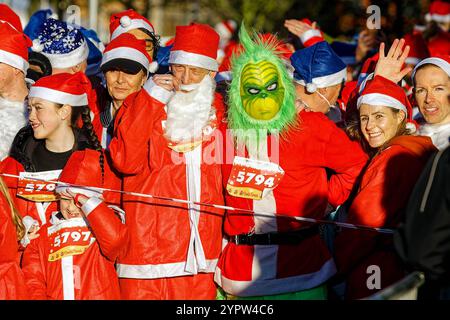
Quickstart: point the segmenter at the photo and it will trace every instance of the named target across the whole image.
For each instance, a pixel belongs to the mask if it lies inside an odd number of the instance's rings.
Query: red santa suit
[[[286,172],[279,185],[260,200],[250,200],[226,194],[226,204],[233,207],[253,210],[259,212],[265,212],[270,216],[248,215],[239,215],[239,211],[229,211],[226,216],[224,230],[227,235],[232,236],[251,233],[264,234],[275,232],[284,233],[312,225],[285,218],[276,215],[283,215],[322,219],[328,203],[337,206],[346,200],[357,176],[368,159],[357,143],[351,142],[342,130],[320,113],[312,112],[301,112],[298,117],[299,129],[289,131],[285,139],[268,136],[259,146],[260,153],[251,153],[246,147],[245,158],[274,162]],[[336,270],[334,262],[317,232],[296,244],[245,245],[229,242],[223,250],[214,279],[228,293],[240,297],[270,295],[306,290],[319,286],[335,274]],[[233,165],[228,161],[222,166],[223,184],[227,185]],[[334,173],[328,181],[326,168],[332,169]],[[233,148],[233,139],[227,138],[227,146]],[[279,150],[279,153],[269,153],[269,150]],[[280,146],[273,149],[274,142]]]
[[[131,95],[125,100],[116,117],[114,137],[109,146],[113,166],[123,175],[123,191],[151,194],[155,196],[216,204],[223,204],[220,163],[215,158],[222,149],[217,149],[214,122],[220,123],[224,108],[220,95],[214,95],[213,81],[208,74],[190,94],[177,92],[165,109],[164,105],[169,99],[170,93],[150,81],[145,85],[145,89]],[[223,210],[175,201],[166,201],[123,194],[123,207],[127,212],[127,223],[130,233],[129,249],[123,259],[119,259],[117,266],[123,299],[215,299],[216,287],[213,280],[213,275],[221,249],[222,241],[221,231]],[[169,58],[169,64],[185,64],[214,71],[218,68],[216,59],[219,36],[207,25],[193,24],[189,26],[177,27],[175,39]],[[172,140],[181,132],[193,133],[197,129],[206,136],[183,145],[182,140]],[[204,121],[201,126],[195,126],[198,117]],[[180,111],[174,117],[172,110]],[[175,108],[174,100],[180,102]],[[170,140],[165,136],[170,132]],[[176,125],[180,119],[182,125]]]
[[[128,243],[128,231],[124,224],[125,217],[123,211],[118,208],[109,208],[100,198],[102,192],[84,187],[80,188],[64,185],[58,185],[56,189],[58,193],[65,192],[80,193],[90,198],[81,207],[84,217],[65,219],[60,212],[53,213],[51,222],[42,227],[39,232],[40,236],[28,245],[23,256],[23,271],[33,299],[63,299],[67,300],[102,299],[120,299],[119,285],[114,263]],[[102,187],[103,183],[100,169],[99,152],[87,149],[73,154],[61,174],[60,180],[67,183],[93,187]],[[111,217],[106,221],[101,217],[105,216]]]
[[[67,220],[54,216],[52,225],[47,224],[41,228],[39,232],[40,236],[29,244],[24,252],[22,266],[28,288],[32,299],[71,300],[91,300],[120,299],[120,293],[118,280],[114,265],[115,256],[111,246],[101,246],[85,222],[83,218],[75,218]],[[103,206],[95,209],[105,211],[112,214],[109,208]]]
[[[429,137],[401,135],[390,139],[386,148],[378,149],[379,153],[373,157],[363,174],[356,195],[349,208],[345,222],[373,227],[394,228],[401,222],[410,194],[422,170],[431,154],[437,150]],[[340,275],[345,277],[347,285],[346,297],[350,299],[364,298],[374,293],[376,289],[384,288],[398,280],[404,275],[402,265],[393,248],[392,235],[383,234],[364,230],[356,230],[344,229],[335,239],[335,257]],[[416,127],[411,123],[412,109],[408,99],[402,88],[394,83],[380,76],[376,76],[367,85],[358,100],[357,104],[358,108],[363,104],[371,106],[385,105],[391,108],[400,110],[405,113],[407,121],[406,128],[410,130]],[[367,285],[370,274],[369,266],[377,266],[380,271],[381,282],[378,288]]]
[[[216,294],[213,275],[221,249],[222,210],[218,209],[140,197],[123,194],[123,207],[127,214],[127,226],[130,232],[129,249],[123,258],[119,258],[117,265],[123,299],[214,299]],[[182,199],[223,205],[220,163],[204,161],[216,155],[214,135],[210,140],[204,141],[192,151],[180,153],[169,148],[168,141],[164,136],[163,124],[166,119],[164,104],[150,96],[144,89],[127,98],[118,113],[115,123],[115,134],[109,147],[113,165],[123,176],[123,189],[127,192],[138,192],[163,197]],[[215,95],[214,104],[217,115],[223,114],[223,105],[219,95]]]
[[[380,228],[393,228],[397,227],[402,218],[411,192],[418,178],[430,155],[436,151],[429,137],[415,136],[401,136],[392,140],[387,148],[374,158],[364,173],[356,196],[349,209],[346,222]],[[335,241],[336,263],[339,273],[345,276],[347,284],[346,299],[358,299],[366,297],[376,292],[365,284],[369,276],[368,267],[372,265],[378,266],[381,271],[381,289],[399,280],[405,275],[402,264],[393,248],[391,235],[360,230],[344,229],[337,237]]]
[[[15,226],[14,226],[9,206],[4,195],[0,193],[0,300],[7,300],[28,299],[28,292],[25,283],[22,271],[19,266],[19,249]]]

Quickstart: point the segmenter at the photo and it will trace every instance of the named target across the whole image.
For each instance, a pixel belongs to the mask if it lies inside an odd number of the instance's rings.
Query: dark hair
[[[354,141],[359,141],[364,151],[372,158],[379,153],[389,146],[389,143],[392,138],[381,146],[377,148],[372,148],[367,141],[362,133],[361,128],[359,116],[359,112],[354,112],[351,117],[347,121],[347,125],[345,130],[350,139]],[[395,135],[393,138],[404,135],[409,135],[412,133],[406,128],[407,118],[406,113],[402,122],[399,126]],[[401,110],[388,107],[396,116]]]
[[[148,30],[144,28],[139,28],[137,29],[147,34],[151,39],[152,44],[153,42],[153,55],[152,60],[155,61],[156,61],[157,55],[157,51],[158,53],[160,46],[161,48],[160,41],[160,36],[156,35]]]
[[[82,106],[81,109],[81,116],[83,124],[83,129],[84,129],[88,139],[89,143],[92,147],[95,150],[100,152],[100,156],[99,160],[101,169],[102,177],[102,184],[104,180],[104,158],[102,146],[93,128],[93,127],[90,116],[90,108],[87,106]]]
[[[102,183],[104,178],[104,157],[101,144],[93,128],[90,116],[90,110],[89,106],[79,106],[75,107],[71,107],[72,111],[71,116],[71,121],[70,125],[73,130],[78,128],[78,120],[81,118],[83,124],[82,129],[86,135],[88,139],[89,146],[93,149],[100,152],[100,159],[99,159],[102,175]],[[63,104],[59,104],[55,103],[56,107],[59,108],[63,107]],[[76,138],[77,138],[75,134],[75,138],[74,149],[77,144]]]

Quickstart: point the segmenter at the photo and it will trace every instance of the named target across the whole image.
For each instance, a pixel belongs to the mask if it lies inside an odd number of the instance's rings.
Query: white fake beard
[[[187,85],[179,87],[183,90],[191,90],[187,92],[178,91],[170,100],[167,105],[167,119],[165,125],[165,132],[164,136],[171,142],[194,141],[201,138],[203,128],[208,124],[212,110],[212,104],[214,99],[215,83],[213,79],[207,74],[202,81],[197,85]]]
[[[18,131],[27,124],[28,120],[27,118],[25,106],[23,102],[12,102],[0,97],[0,161],[7,157],[9,154],[12,143]]]

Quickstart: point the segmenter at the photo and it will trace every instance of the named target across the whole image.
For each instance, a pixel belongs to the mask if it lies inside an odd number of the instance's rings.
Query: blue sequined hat
[[[340,84],[343,80],[345,81],[347,72],[345,64],[333,50],[327,42],[323,41],[315,44],[315,45],[296,51],[291,57],[291,63],[295,70],[294,75],[294,81],[306,87],[307,91],[311,93],[315,92],[318,88],[322,88]]]
[[[75,26],[62,21],[49,18],[45,22],[37,38],[33,40],[33,50],[44,54],[50,61],[53,68],[68,68],[76,65],[87,59],[89,52],[87,43],[81,31]]]

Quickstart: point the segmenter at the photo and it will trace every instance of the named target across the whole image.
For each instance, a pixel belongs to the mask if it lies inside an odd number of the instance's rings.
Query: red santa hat
[[[143,28],[151,33],[156,34],[153,26],[148,19],[142,16],[135,11],[131,9],[125,11],[112,15],[110,19],[110,39],[112,40],[120,35],[129,31],[133,29]]]
[[[357,105],[358,111],[362,104],[366,104],[376,106],[384,106],[396,109],[401,110],[405,113],[407,120],[407,129],[412,132],[416,131],[416,126],[412,118],[412,107],[402,87],[399,86],[393,82],[383,77],[376,75],[373,80],[369,81],[357,100]]]
[[[443,1],[433,1],[430,6],[429,11],[425,16],[426,21],[434,21],[440,23],[446,23],[450,22],[450,3]]]
[[[428,41],[428,49],[430,53],[431,56],[442,55],[449,55],[450,53],[450,33],[448,32],[440,31],[433,37]]]
[[[405,44],[406,45],[410,46],[410,50],[408,56],[405,61],[406,64],[416,65],[422,60],[430,56],[427,46],[426,42],[423,38],[421,34],[408,34],[404,36]]]
[[[100,67],[103,73],[111,68],[116,66],[133,74],[137,73],[142,67],[148,72],[154,73],[158,66],[156,62],[152,62],[152,58],[148,54],[146,50],[145,40],[139,40],[131,34],[123,33],[115,38],[107,45],[103,54],[102,61]]]
[[[28,48],[32,46],[31,40],[24,34],[16,30],[8,24],[4,23],[0,23],[0,62],[7,64],[22,71],[26,74],[29,65],[28,62]]]
[[[236,21],[229,19],[230,20],[225,20],[220,22],[215,25],[215,31],[219,34],[220,38],[226,39],[226,40],[230,39],[236,30],[237,29],[237,25]]]
[[[83,149],[85,150],[75,152],[71,155],[59,177],[59,181],[70,184],[76,185],[78,186],[71,186],[63,184],[58,184],[55,191],[58,193],[66,192],[69,190],[74,193],[79,193],[91,198],[92,196],[100,197],[103,193],[101,189],[96,189],[102,187],[102,173],[99,160],[101,153],[98,151],[90,149]]]
[[[450,77],[450,56],[448,55],[442,55],[438,56],[434,56],[423,60],[418,64],[415,67],[412,73],[413,80],[418,69],[424,65],[429,64],[435,65],[436,66],[440,68]]]
[[[219,36],[213,28],[205,24],[192,24],[188,26],[177,26],[176,29],[175,40],[169,56],[169,64],[180,64],[189,65],[206,69],[213,71],[218,71],[217,53],[219,42]]]
[[[8,5],[4,4],[0,4],[0,23],[5,23],[9,24],[12,28],[19,32],[23,32],[23,30],[21,22],[19,17]]]
[[[67,104],[73,107],[80,106],[85,106],[89,105],[86,81],[89,81],[84,73],[80,72],[74,74],[64,73],[52,75],[40,78],[30,89],[28,97],[31,98],[35,97],[60,104]]]

